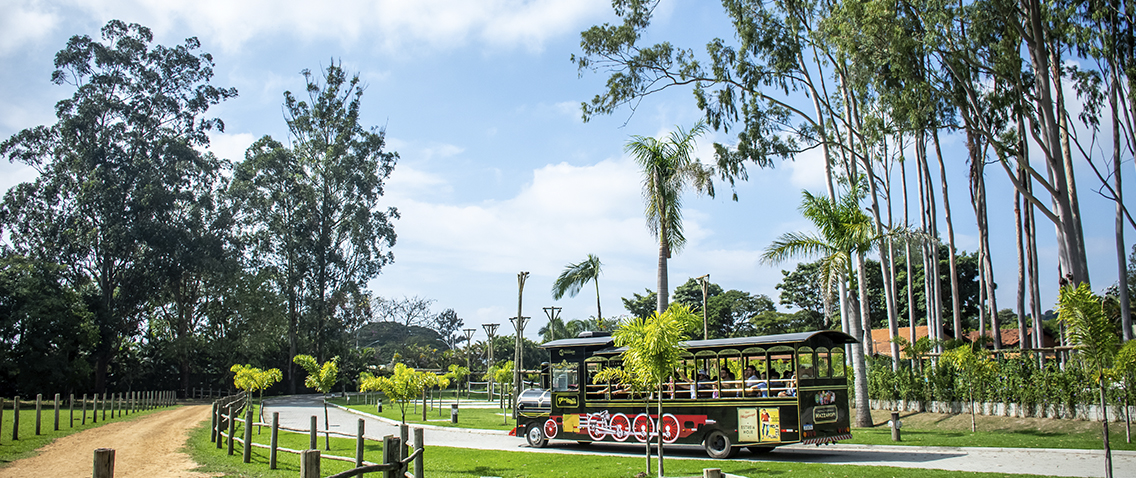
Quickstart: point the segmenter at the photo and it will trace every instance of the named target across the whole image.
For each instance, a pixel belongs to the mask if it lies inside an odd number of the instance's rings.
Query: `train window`
[[[562,361],[552,365],[553,391],[577,391],[579,388],[579,376],[578,363],[574,362]]]
[[[603,369],[607,361],[602,357],[589,357],[585,362],[586,371],[588,379],[586,386],[585,384],[587,398],[591,400],[602,400],[607,399],[607,383],[604,381],[596,381],[596,374]]]
[[[832,370],[833,370],[832,376],[836,378],[843,377],[845,376],[845,367],[844,352],[842,349],[832,348],[830,352]]]
[[[816,374],[813,352],[812,348],[808,347],[800,347],[798,350],[798,371],[797,376],[801,379],[810,379],[815,378]]]
[[[827,378],[831,377],[831,372],[829,358],[829,352],[827,348],[821,347],[816,350],[817,361],[816,374],[816,378]]]

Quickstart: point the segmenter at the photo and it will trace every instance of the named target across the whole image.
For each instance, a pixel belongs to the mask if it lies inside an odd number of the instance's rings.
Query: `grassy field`
[[[75,425],[71,428],[70,413],[65,401],[61,404],[60,417],[60,431],[54,431],[54,410],[52,402],[44,402],[41,412],[41,435],[35,435],[35,414],[34,403],[24,402],[21,406],[19,440],[12,441],[12,433],[14,414],[10,408],[3,410],[3,421],[0,425],[0,467],[15,460],[35,455],[36,450],[61,437],[112,422],[133,420],[162,409],[140,412],[136,412],[116,418],[111,418],[108,410],[106,422],[100,412],[98,424],[92,421],[93,412],[88,404],[86,425],[82,424],[82,410],[77,406],[74,412]],[[6,400],[5,406],[10,407],[12,401]]]
[[[644,470],[643,457],[630,456],[616,457],[478,450],[428,446],[424,457],[426,474],[431,478],[523,477],[528,478],[592,477],[631,478]],[[687,477],[701,476],[703,468],[719,468],[728,473],[750,477],[765,476],[823,477],[882,476],[901,478],[1004,477],[1027,478],[1034,475],[1011,475],[881,467],[717,460],[670,459],[665,462],[666,476]],[[278,470],[268,469],[268,450],[253,448],[251,464],[243,464],[239,445],[232,456],[227,455],[227,449],[218,449],[210,442],[208,421],[192,431],[187,450],[201,466],[198,471],[221,474],[226,477],[295,477],[299,472],[298,455],[278,453]],[[280,432],[280,446],[296,449],[308,448],[308,434]],[[331,450],[323,453],[343,456],[354,456],[354,439],[331,438]],[[331,460],[322,460],[321,475],[326,476],[351,468],[352,464]],[[381,460],[382,443],[368,441],[365,447],[365,460],[377,462]],[[254,441],[267,444],[269,437],[267,430],[259,435],[254,434]],[[319,447],[323,448],[325,438],[319,437]]]
[[[884,445],[974,447],[1101,449],[1101,423],[1087,421],[977,416],[977,432],[970,432],[970,414],[953,415],[907,412],[900,414],[903,425],[901,442],[893,442],[887,424],[891,412],[873,410],[873,421],[878,426],[871,428],[853,428],[853,439],[842,443]],[[451,424],[448,405],[429,409],[425,423],[421,419],[421,407],[410,406],[407,411],[407,422],[412,425],[428,424],[437,426],[505,430],[511,430],[515,425],[511,419],[505,425],[501,409],[461,408],[459,412],[459,424]],[[1136,443],[1126,443],[1124,423],[1110,423],[1110,441],[1114,450],[1136,450]],[[353,403],[350,408],[398,421],[401,415],[397,405],[385,402],[383,413],[376,413],[375,406]],[[342,398],[330,400],[340,405],[347,405]]]

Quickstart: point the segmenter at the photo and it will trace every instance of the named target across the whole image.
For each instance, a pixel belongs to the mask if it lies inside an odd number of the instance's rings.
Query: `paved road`
[[[837,444],[819,447],[798,445],[780,447],[771,453],[759,455],[740,454],[735,460],[886,466],[964,471],[976,471],[1078,477],[1104,477],[1103,452],[1094,450],[929,447]],[[638,455],[642,453],[642,445],[596,443],[586,446],[564,441],[553,441],[544,449],[530,448],[523,438],[507,436],[507,432],[487,430],[469,430],[428,426],[424,438],[426,445],[543,453],[621,455]],[[293,396],[266,400],[265,413],[280,412],[281,426],[308,430],[311,415],[317,415],[322,424],[323,411],[319,396]],[[397,424],[376,417],[329,407],[329,416],[332,431],[355,432],[358,418],[365,418],[365,436],[378,439],[386,435],[398,435]],[[1136,452],[1113,451],[1114,475],[1118,477],[1136,477]],[[708,459],[700,446],[671,445],[666,448],[667,456],[678,459]]]

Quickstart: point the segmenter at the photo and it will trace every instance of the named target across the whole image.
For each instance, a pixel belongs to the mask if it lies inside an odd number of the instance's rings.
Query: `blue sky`
[[[548,290],[564,266],[596,253],[605,264],[600,284],[605,316],[625,313],[619,298],[654,287],[657,247],[645,226],[638,171],[622,150],[630,135],[664,135],[677,125],[689,127],[701,117],[688,90],[676,89],[647,98],[633,116],[628,109],[583,124],[578,105],[601,91],[605,77],[588,72],[580,76],[568,58],[579,51],[579,32],[594,24],[616,20],[607,0],[252,1],[0,1],[0,138],[25,128],[54,122],[53,105],[74,91],[49,83],[54,54],[75,34],[96,35],[110,18],[140,23],[153,29],[156,43],[171,45],[195,35],[216,61],[213,85],[238,88],[240,96],[209,110],[226,122],[225,133],[212,136],[212,150],[219,156],[239,161],[247,145],[264,134],[287,139],[281,108],[283,90],[302,91],[301,69],[318,71],[334,59],[361,76],[368,86],[363,99],[363,124],[385,126],[389,148],[401,155],[380,207],[398,207],[396,258],[370,285],[375,294],[386,297],[419,296],[435,299],[434,311],[453,307],[469,326],[498,321],[508,331],[507,318],[516,314],[517,272],[530,271],[524,294],[524,314],[534,318],[525,335],[532,337],[546,320],[540,307],[560,305],[567,320],[595,315],[594,289],[587,287],[577,298],[553,301]],[[776,296],[781,267],[760,264],[759,254],[778,234],[810,228],[797,212],[801,189],[823,192],[823,169],[815,152],[768,170],[750,168],[750,181],[738,185],[739,202],[731,202],[725,185],[716,199],[691,195],[684,200],[688,246],[670,261],[671,287],[706,273],[722,287]],[[665,39],[699,52],[712,37],[732,38],[731,26],[716,4],[688,0],[662,2],[647,41]],[[1084,167],[1078,171],[1093,283],[1099,291],[1117,279],[1111,203],[1095,194],[1095,177]],[[1000,307],[1012,307],[1016,276],[1011,190],[1002,169],[992,165],[987,176]],[[978,237],[969,200],[962,139],[948,134],[944,139],[958,248],[975,251]],[[1055,302],[1056,264],[1052,225],[1038,222],[1044,310]],[[0,189],[35,178],[33,169],[0,162]],[[731,142],[728,136],[718,132],[699,141],[699,157],[710,161],[712,141]]]

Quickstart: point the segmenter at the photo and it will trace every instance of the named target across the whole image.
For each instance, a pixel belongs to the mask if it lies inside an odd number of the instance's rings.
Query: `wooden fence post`
[[[414,447],[416,452],[421,451],[415,459],[414,462],[414,478],[424,478],[424,443],[423,428],[414,428]]]
[[[69,428],[74,428],[74,402],[75,400],[73,392],[72,394],[69,394]]]
[[[93,478],[113,478],[114,472],[115,450],[110,448],[99,448],[94,450]]]
[[[301,451],[300,470],[300,474],[301,478],[320,478],[320,450],[316,449],[307,450]]]
[[[310,444],[309,449],[317,449],[317,428],[318,424],[317,421],[317,417],[314,415],[310,417]]]
[[[0,435],[2,435],[3,414],[4,406],[4,400],[1,396],[0,399]],[[3,440],[1,439],[0,439],[1,442]]]
[[[383,440],[383,464],[398,463],[401,459],[401,454],[399,450],[404,448],[400,439],[388,434]],[[383,478],[402,478],[405,471],[396,466],[395,468],[384,471]]]
[[[269,463],[270,469],[276,469],[277,450],[278,442],[279,418],[279,412],[273,412],[272,423],[272,427],[270,441],[270,448]]]
[[[251,427],[252,419],[252,413],[251,408],[246,407],[244,427],[243,461],[245,463],[251,463],[251,450],[252,432],[251,434],[252,426]]]
[[[19,439],[19,433],[20,407],[20,396],[15,396],[13,404],[13,413],[14,411],[13,423],[12,440],[15,441]]]
[[[211,434],[210,436],[211,442],[215,442],[217,440],[218,422],[218,405],[217,401],[213,401],[211,409]]]
[[[107,411],[108,405],[107,401],[108,397],[106,392],[104,392],[102,397],[103,401],[102,408],[102,418],[105,422],[107,418]]]
[[[405,459],[408,455],[407,448],[410,444],[409,437],[409,430],[408,425],[404,424],[400,424],[399,428],[400,434],[400,439],[401,445],[399,451],[399,459],[401,460]]]
[[[83,394],[82,401],[82,425],[84,425],[85,426],[87,418],[86,412],[87,404],[87,394]]]
[[[54,397],[54,431],[59,431],[60,427],[59,423],[60,403],[60,394],[56,393]]]
[[[224,410],[226,406],[222,400],[218,400],[217,415],[217,437],[216,448],[221,450],[223,441],[222,438],[222,431],[224,428]]]
[[[236,421],[234,415],[235,411],[229,406],[227,412],[227,429],[228,433],[227,440],[227,454],[231,456],[234,452],[235,432],[235,423]]]
[[[364,456],[364,440],[365,420],[360,418],[357,423],[356,448],[355,467],[358,468],[363,466]],[[362,477],[362,474],[357,476]]]
[[[42,398],[42,394],[37,394],[36,398],[35,407],[36,412],[35,429],[35,435],[38,436],[41,434],[41,418]]]
[[[97,393],[92,395],[92,417],[91,419],[92,423],[98,423],[98,412],[99,402],[98,398],[99,398]]]

